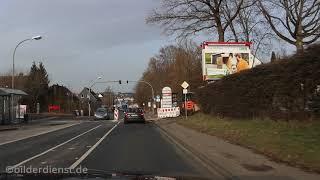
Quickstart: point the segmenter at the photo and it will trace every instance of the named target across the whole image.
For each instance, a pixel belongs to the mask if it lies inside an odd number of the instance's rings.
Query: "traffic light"
[[[119,84],[122,84],[121,80],[119,80]]]

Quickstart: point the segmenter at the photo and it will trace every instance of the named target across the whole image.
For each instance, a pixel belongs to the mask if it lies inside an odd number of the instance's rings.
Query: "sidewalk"
[[[12,142],[20,140],[27,138],[36,136],[54,131],[65,128],[81,123],[81,120],[73,121],[75,120],[52,120],[56,118],[52,117],[50,118],[42,119],[34,120],[34,121],[27,124],[0,125],[0,145],[6,144]]]
[[[28,123],[22,123],[24,122],[14,124],[4,125],[0,125],[0,132],[3,131],[17,130],[18,129],[22,127],[29,126],[34,124],[38,124],[39,122],[43,122],[49,120],[56,119],[56,117],[46,117],[48,118],[43,118],[29,121]]]
[[[150,112],[146,113],[145,114],[145,119],[148,121],[154,121],[159,119],[156,114],[153,114]]]
[[[176,141],[176,142],[184,147],[207,165],[211,171],[215,171],[224,176],[222,177],[227,177],[241,179],[287,179],[316,180],[320,179],[320,175],[312,173],[305,172],[297,168],[274,162],[259,154],[254,153],[250,150],[237,145],[231,144],[221,139],[212,136],[197,132],[191,129],[186,128],[180,125],[176,124],[174,119],[162,119],[155,122],[161,129]]]

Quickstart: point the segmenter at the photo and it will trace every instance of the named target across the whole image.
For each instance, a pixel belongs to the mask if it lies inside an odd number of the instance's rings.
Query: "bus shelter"
[[[20,108],[21,108],[19,101],[22,97],[28,95],[24,91],[16,89],[2,88],[0,88],[0,124],[10,124],[14,123],[19,122],[18,120],[22,118],[21,113],[23,113]]]

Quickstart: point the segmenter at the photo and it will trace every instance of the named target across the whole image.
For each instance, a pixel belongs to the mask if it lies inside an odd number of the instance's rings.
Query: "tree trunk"
[[[297,38],[295,46],[296,46],[297,53],[299,54],[303,53],[304,50],[302,38]]]
[[[235,39],[234,38],[235,42],[239,42],[239,39],[235,29],[233,25],[233,23],[231,23],[230,26],[230,28],[232,32]]]
[[[302,30],[302,26],[301,19],[298,24],[297,22],[297,27],[296,42],[295,42],[297,53],[299,54],[303,53],[304,48],[303,47],[303,41]]]
[[[215,17],[216,25],[218,36],[218,41],[220,42],[224,42],[225,38],[224,40],[224,29],[222,24],[221,21],[220,17],[215,14],[214,17]],[[218,11],[217,13],[219,13]]]
[[[221,25],[219,28],[219,25],[217,29],[219,38],[218,41],[220,42],[224,42],[225,41],[224,36],[224,31]]]

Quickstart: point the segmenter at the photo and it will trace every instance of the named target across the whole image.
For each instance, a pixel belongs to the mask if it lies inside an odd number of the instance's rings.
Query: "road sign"
[[[162,99],[161,108],[171,108],[172,106],[172,91],[170,87],[164,87],[162,90]]]
[[[188,92],[188,90],[187,89],[183,89],[183,94],[187,94]]]
[[[189,86],[189,84],[185,81],[181,84],[182,88],[187,89]]]

